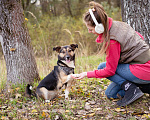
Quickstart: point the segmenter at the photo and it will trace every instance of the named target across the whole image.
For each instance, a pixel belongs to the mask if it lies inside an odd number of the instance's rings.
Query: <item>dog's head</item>
[[[54,51],[58,52],[58,60],[62,60],[61,61],[68,65],[69,63],[73,61],[74,63],[75,57],[75,52],[74,52],[77,47],[78,49],[78,45],[76,44],[72,44],[70,45],[62,46],[54,47],[53,50]]]

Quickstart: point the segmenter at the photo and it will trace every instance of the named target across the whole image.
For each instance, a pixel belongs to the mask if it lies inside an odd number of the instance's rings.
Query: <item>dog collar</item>
[[[68,65],[62,61],[60,60],[58,60],[57,63],[58,66],[62,66],[71,68],[75,68],[75,66],[73,65]]]
[[[74,73],[74,68],[67,67],[63,66],[59,66],[61,70],[63,70],[64,71],[66,75],[68,75],[72,73]]]
[[[74,73],[74,68],[72,67],[70,67],[64,63],[60,60],[59,61],[58,59],[57,64],[60,68],[60,69],[64,71],[66,75],[68,75],[72,73]]]

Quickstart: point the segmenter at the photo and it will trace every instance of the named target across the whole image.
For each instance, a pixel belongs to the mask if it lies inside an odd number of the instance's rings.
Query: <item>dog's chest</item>
[[[61,73],[62,72],[63,72],[67,75],[74,73],[74,68],[65,67],[63,66],[64,67],[60,66]]]

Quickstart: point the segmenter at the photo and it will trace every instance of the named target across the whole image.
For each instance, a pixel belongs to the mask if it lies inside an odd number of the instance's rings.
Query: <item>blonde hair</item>
[[[110,39],[109,30],[109,26],[108,17],[105,11],[104,10],[103,6],[100,4],[96,2],[92,1],[93,2],[89,2],[89,5],[92,10],[93,8],[93,13],[98,23],[102,23],[104,27],[104,31],[103,35],[104,41],[103,39],[102,46],[100,52],[101,55],[103,55],[107,50],[110,44]],[[95,24],[88,10],[84,15],[83,18],[84,22],[88,25],[92,27],[95,27]]]

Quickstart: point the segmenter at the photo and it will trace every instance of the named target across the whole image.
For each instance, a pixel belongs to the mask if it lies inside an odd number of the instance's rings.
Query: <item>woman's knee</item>
[[[98,69],[102,69],[106,67],[106,62],[101,62],[103,63],[100,63],[97,69],[100,70]]]

